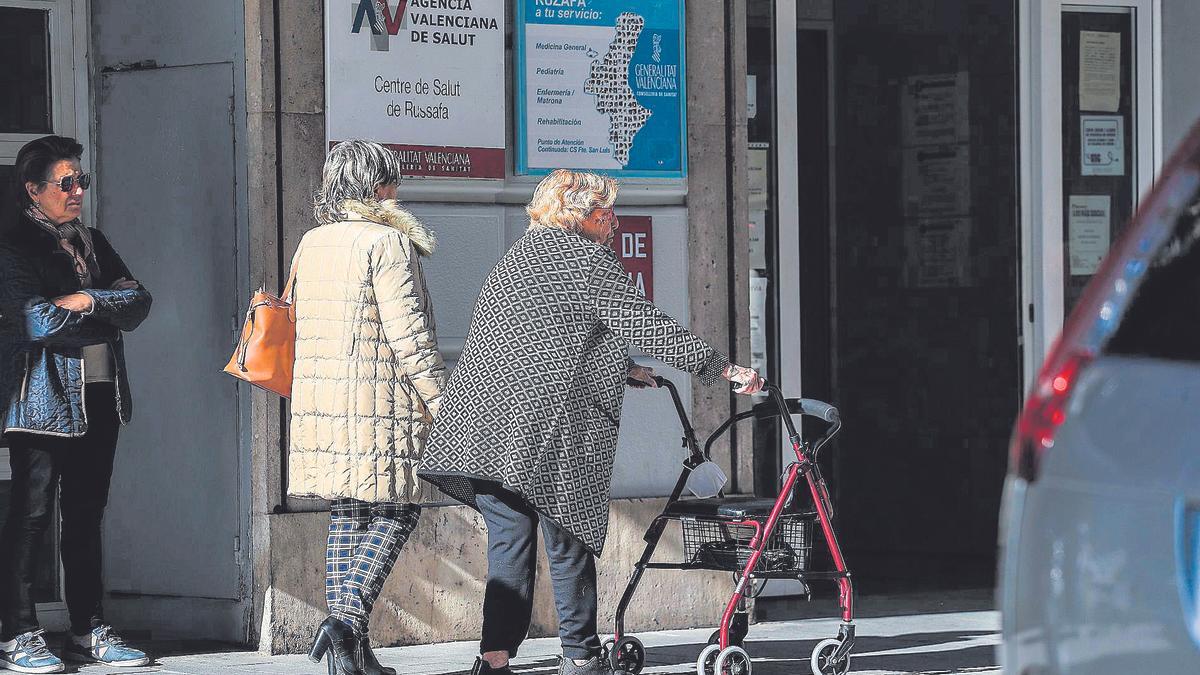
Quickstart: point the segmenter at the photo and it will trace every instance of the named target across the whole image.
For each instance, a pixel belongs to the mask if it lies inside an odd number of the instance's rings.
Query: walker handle
[[[840,421],[840,415],[838,409],[831,404],[815,399],[800,398],[798,402],[801,414],[817,417],[829,423],[835,423]]]
[[[697,464],[705,459],[701,452],[692,426],[677,388],[671,380],[661,376],[654,376],[654,380],[658,387],[667,389],[670,394],[684,434],[683,439],[684,445],[689,451],[689,460]]]
[[[836,423],[841,419],[837,408],[830,404],[815,399],[785,398],[788,415],[805,415],[817,417],[828,423]],[[758,403],[753,406],[753,414],[760,419],[769,419],[781,416],[777,401],[769,400]]]
[[[782,391],[763,378],[762,390],[769,393],[776,403],[776,411],[782,411],[786,404],[786,409],[789,414],[799,414],[817,417],[829,423],[834,424],[840,422],[840,415],[838,409],[831,404],[816,399],[802,398],[785,398]]]

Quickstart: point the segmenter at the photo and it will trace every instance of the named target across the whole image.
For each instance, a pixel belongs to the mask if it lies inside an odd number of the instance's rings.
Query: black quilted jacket
[[[117,411],[123,424],[131,420],[132,408],[121,333],[135,329],[147,317],[153,299],[144,288],[123,291],[107,290],[117,278],[135,278],[101,232],[92,230],[100,276],[88,290],[81,287],[69,255],[61,250],[54,238],[27,221],[23,221],[0,241],[0,414],[0,430],[73,437],[85,434],[88,426],[84,406],[84,376],[80,349],[84,346],[105,343],[112,349],[117,383]],[[95,309],[87,315],[56,307],[51,299],[82,290],[92,296]]]

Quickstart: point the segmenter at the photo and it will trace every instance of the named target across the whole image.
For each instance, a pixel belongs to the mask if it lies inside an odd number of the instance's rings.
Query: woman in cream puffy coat
[[[331,520],[327,551],[326,592],[330,616],[319,626],[310,655],[316,661],[329,652],[330,671],[351,675],[388,673],[374,659],[367,640],[368,617],[384,582],[419,517],[426,490],[415,474],[445,381],[445,368],[436,343],[435,322],[419,259],[433,252],[434,238],[415,217],[394,202],[401,171],[395,153],[375,143],[348,140],[332,149],[325,163],[322,186],[314,201],[317,226],[304,235],[293,261],[295,279],[293,295],[297,322],[288,468],[289,495],[331,500]]]

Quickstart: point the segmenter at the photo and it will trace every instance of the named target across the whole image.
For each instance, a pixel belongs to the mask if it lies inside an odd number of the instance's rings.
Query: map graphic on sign
[[[603,59],[592,63],[591,75],[584,86],[585,93],[595,96],[597,111],[610,117],[610,132],[609,136],[614,158],[623,167],[627,165],[634,137],[652,114],[650,110],[639,103],[629,83],[629,67],[645,21],[640,15],[624,13],[618,17],[616,35]]]
[[[686,175],[684,55],[681,0],[519,0],[517,22],[518,89],[518,173],[543,173],[555,168],[593,169],[624,176],[680,177]]]

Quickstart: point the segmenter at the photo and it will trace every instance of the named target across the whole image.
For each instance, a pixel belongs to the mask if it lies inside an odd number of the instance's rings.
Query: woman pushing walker
[[[652,369],[634,365],[626,353],[630,345],[711,385],[721,377],[739,385],[736,393],[755,394],[764,384],[755,371],[734,364],[645,299],[632,284],[609,245],[619,224],[613,210],[618,188],[615,180],[592,174],[557,169],[539,184],[527,208],[529,227],[489,274],[479,297],[462,354],[447,383],[418,474],[454,498],[479,510],[488,528],[488,577],[484,597],[481,653],[472,673],[510,673],[509,666],[530,626],[539,522],[544,536],[557,609],[563,653],[559,675],[605,675],[613,672],[603,655],[597,628],[595,556],[602,551],[607,531],[611,481],[625,384],[655,387]]]

